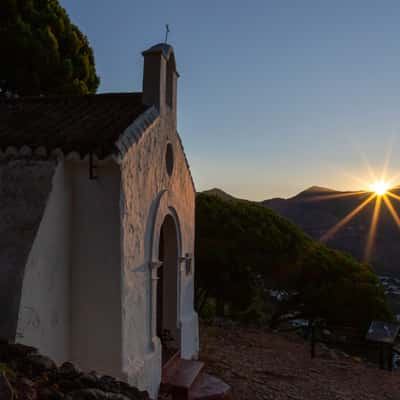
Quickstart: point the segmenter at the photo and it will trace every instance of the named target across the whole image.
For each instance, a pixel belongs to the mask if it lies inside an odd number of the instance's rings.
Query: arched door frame
[[[152,221],[153,219],[152,227],[150,233],[149,259],[150,291],[150,302],[149,335],[149,347],[152,352],[159,344],[159,339],[156,332],[157,322],[157,297],[158,269],[163,264],[159,259],[159,244],[161,228],[164,221],[167,216],[171,216],[174,222],[176,233],[177,247],[177,323],[179,328],[181,324],[181,264],[184,259],[182,256],[182,243],[181,230],[178,213],[175,208],[169,202],[168,190],[162,190],[156,198],[153,204]]]

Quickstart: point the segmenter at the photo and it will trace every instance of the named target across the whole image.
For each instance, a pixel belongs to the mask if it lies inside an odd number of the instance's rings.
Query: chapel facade
[[[183,359],[196,359],[199,347],[197,314],[194,309],[194,229],[195,189],[181,141],[177,131],[177,72],[173,47],[160,43],[144,52],[143,92],[73,96],[0,99],[0,230],[2,239],[0,248],[0,338],[34,346],[57,362],[72,361],[84,370],[93,370],[122,379],[156,396],[161,380],[162,365],[168,357],[167,348],[177,350]]]

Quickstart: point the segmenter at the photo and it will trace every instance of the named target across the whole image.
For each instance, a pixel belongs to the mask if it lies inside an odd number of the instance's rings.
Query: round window
[[[171,176],[173,171],[174,163],[174,157],[172,145],[173,144],[169,143],[167,144],[166,155],[166,167],[168,175]]]

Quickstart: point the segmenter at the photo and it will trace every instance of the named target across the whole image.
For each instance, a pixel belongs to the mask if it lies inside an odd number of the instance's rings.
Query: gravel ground
[[[309,344],[296,335],[286,335],[242,328],[225,328],[201,326],[201,359],[206,362],[206,371],[221,378],[232,386],[234,400],[272,399],[277,400],[295,400],[400,400],[400,371],[390,372],[378,369],[376,365],[367,363],[356,357],[351,358],[322,346],[317,346],[317,358],[310,359]]]

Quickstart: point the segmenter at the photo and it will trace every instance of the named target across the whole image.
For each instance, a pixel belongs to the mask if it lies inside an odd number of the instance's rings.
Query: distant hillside
[[[225,200],[231,200],[240,201],[249,202],[248,200],[242,199],[237,198],[222,190],[223,189],[215,188],[211,188],[213,189],[206,190],[202,192],[201,193],[209,195],[214,195],[219,197]]]
[[[296,224],[314,239],[319,240],[325,232],[334,226],[344,217],[370,195],[365,193],[336,191],[331,189],[317,186],[313,186],[288,199],[274,198],[259,202]],[[371,260],[378,273],[400,277],[400,231],[386,207],[382,206],[375,242],[375,247]],[[366,242],[373,212],[374,202],[371,202],[354,218],[331,238],[326,244],[331,247],[348,252],[359,260],[363,260]],[[235,197],[218,189],[213,189],[213,193],[231,199]],[[395,209],[400,216],[400,201],[391,200]],[[391,191],[400,196],[400,187]]]
[[[329,188],[322,187],[318,186],[311,186],[311,187],[299,193],[292,198],[302,198],[312,196],[328,195],[333,194],[338,192]]]
[[[362,194],[355,192],[341,192],[319,187],[312,187],[289,199],[274,199],[262,201],[263,205],[270,208],[298,225],[307,233],[315,239],[320,239],[322,235],[335,225],[370,195],[366,193]],[[383,204],[381,210],[375,242],[375,246],[371,260],[378,273],[385,273],[400,276],[400,231],[385,205]],[[363,210],[333,236],[327,243],[330,246],[350,253],[359,260],[363,259],[375,202],[373,201],[366,206]],[[400,203],[395,200],[391,200],[396,211],[400,214]],[[393,193],[400,195],[400,189],[394,189]]]

